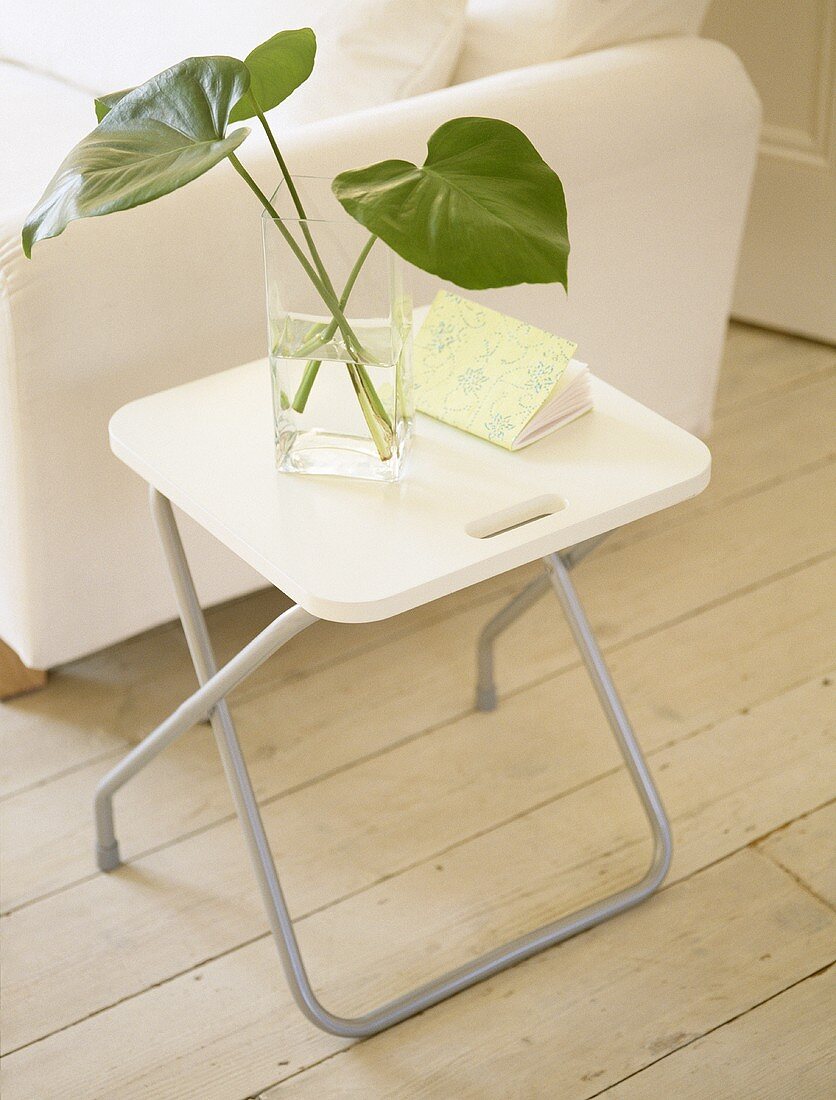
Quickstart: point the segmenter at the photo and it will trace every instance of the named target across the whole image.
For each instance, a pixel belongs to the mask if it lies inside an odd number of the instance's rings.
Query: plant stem
[[[306,213],[293,180],[270,127],[264,114],[254,97],[250,94],[258,117],[264,129],[300,220],[300,226],[309,248],[316,269],[326,287],[336,296],[335,290],[319,254],[309,227]]]
[[[374,234],[370,234],[350,272],[341,297],[341,301],[346,304],[358,277],[360,271],[374,244],[378,238]]]
[[[381,401],[376,389],[363,364],[357,363],[355,365],[360,379],[363,385],[367,390],[371,404],[375,410],[377,416],[391,428],[392,425],[387,412]]]
[[[382,419],[370,398],[372,393],[377,397],[373,387],[369,390],[370,383],[366,375],[365,383],[362,376],[366,372],[357,364],[347,363],[348,372],[365,420],[378,453],[381,460],[386,461],[391,458],[394,433],[390,422],[384,411]],[[379,397],[376,402],[379,406]]]
[[[270,215],[279,231],[329,309],[344,338],[349,354],[353,350],[358,358],[371,358],[365,350],[349,325],[332,285],[326,274],[324,281],[313,267],[267,197],[234,153],[230,152],[228,156],[233,165]],[[360,406],[381,460],[386,461],[391,457],[392,424],[364,367],[360,364],[350,363],[348,369]],[[373,239],[364,248],[363,261],[371,247]],[[316,373],[310,366],[311,386]],[[304,219],[301,224],[307,228]],[[355,264],[358,274],[359,265]]]
[[[339,301],[340,307],[344,310],[362,267],[373,245],[378,238],[371,234],[368,240],[361,251],[349,275]],[[337,324],[334,318],[324,331],[316,336],[318,343],[313,343],[309,349],[306,342],[297,350],[297,354],[304,356],[307,351],[312,350],[331,339],[336,331]]]
[[[270,215],[277,227],[332,314],[350,350],[353,346],[359,353],[363,351],[362,347],[344,315],[333,288],[326,287],[268,199],[232,151],[228,156],[233,165]]]
[[[258,117],[264,129],[298,214],[300,218],[305,219],[306,215],[294,183],[271,129],[263,112],[253,96],[251,96]]]
[[[320,368],[321,364],[321,360],[316,360],[308,363],[291,405],[292,409],[298,413],[303,413],[312,387]]]
[[[244,167],[234,153],[228,153],[229,158],[236,170],[254,193],[274,221],[278,230],[284,238],[311,281],[326,303],[330,306],[328,300],[330,296],[310,262],[286,227],[270,202]]]
[[[335,298],[336,292],[318,251],[309,226],[307,215],[294,182],[265,115],[253,95],[249,93],[257,115],[265,132],[300,220],[299,224],[308,245],[314,265],[323,283]],[[343,309],[364,261],[376,237],[372,236],[361,252],[358,262],[350,275],[339,304]],[[329,326],[328,333],[323,342],[327,342],[335,333],[337,325],[336,316],[333,325]],[[355,349],[360,356],[364,356],[364,350],[357,340]]]
[[[292,402],[292,408],[300,414],[304,411],[312,386],[318,373],[321,361],[312,361],[308,365]],[[340,306],[344,310],[362,267],[376,239],[375,235],[371,235],[361,251],[348,277],[340,299]],[[313,326],[319,330],[312,339],[307,339],[297,350],[297,355],[304,357],[306,353],[324,345],[332,338],[337,328],[336,321],[332,320],[322,332],[322,326]],[[369,396],[380,414],[388,421],[388,416],[365,369],[361,367],[362,373],[362,381],[369,391]]]

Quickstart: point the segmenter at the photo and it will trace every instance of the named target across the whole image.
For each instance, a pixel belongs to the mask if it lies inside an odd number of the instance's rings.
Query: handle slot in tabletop
[[[491,538],[552,515],[566,508],[566,501],[557,495],[547,494],[519,503],[487,516],[470,521],[465,528],[466,533],[472,537],[482,539]]]

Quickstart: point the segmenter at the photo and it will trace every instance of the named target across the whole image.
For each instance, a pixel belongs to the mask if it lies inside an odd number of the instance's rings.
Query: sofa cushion
[[[645,38],[697,33],[710,0],[469,0],[464,43],[452,83],[460,83],[503,71],[538,64]]]
[[[65,154],[78,141],[96,125],[94,107],[89,95],[58,80],[8,63],[0,63],[0,132],[5,153],[0,162],[0,211],[24,212],[34,204]]]
[[[253,47],[283,29],[312,25],[318,36],[318,60],[310,80],[279,109],[275,117],[289,124],[305,123],[447,86],[456,63],[463,35],[466,0],[281,0],[251,0],[231,7],[206,0],[59,0],[50,6],[48,34],[41,18],[33,18],[30,0],[5,0],[0,25],[0,57],[60,78],[93,95],[136,85],[190,55],[225,54],[243,58]]]

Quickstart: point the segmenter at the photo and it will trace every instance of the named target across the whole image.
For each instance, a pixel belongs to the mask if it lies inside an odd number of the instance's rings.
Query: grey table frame
[[[659,887],[671,863],[671,833],[664,809],[568,572],[601,540],[595,539],[544,558],[545,574],[531,583],[485,627],[479,644],[477,706],[484,711],[496,707],[492,658],[494,638],[551,587],[558,599],[645,812],[653,838],[653,855],[647,872],[634,883],[486,953],[364,1015],[346,1019],[323,1007],[312,988],[294,931],[250,779],[225,696],[290,639],[318,619],[299,605],[289,608],[263,630],[219,671],[169,499],[150,487],[150,504],[174,587],[180,616],[200,687],[102,779],[95,794],[96,856],[100,869],[110,872],[121,864],[114,827],[113,794],[180,735],[208,716],[213,730],[285,975],[297,1004],[312,1023],[337,1036],[360,1038],[375,1034],[547,948],[636,905]]]

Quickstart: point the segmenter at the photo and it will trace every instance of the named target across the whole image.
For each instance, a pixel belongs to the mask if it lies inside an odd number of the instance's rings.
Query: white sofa
[[[49,59],[0,61],[0,121],[6,153],[0,177],[0,636],[31,667],[50,668],[171,618],[175,611],[147,512],[144,486],[109,453],[106,424],[115,409],[135,397],[260,356],[266,351],[258,206],[226,163],[165,200],[114,217],[75,223],[61,238],[39,245],[31,262],[23,259],[19,241],[21,222],[66,150],[94,125],[89,93],[42,71]],[[484,301],[576,340],[592,370],[696,433],[707,432],[754,161],[760,114],[753,88],[735,56],[722,46],[691,35],[642,40],[489,76],[287,130],[282,147],[294,173],[324,175],[393,155],[422,159],[427,137],[438,124],[456,115],[483,114],[508,119],[522,128],[565,182],[572,247],[569,295],[554,287],[523,287],[483,294]],[[264,583],[205,534],[186,527],[201,598],[210,605]],[[267,150],[255,135],[243,148],[243,157],[262,178],[273,178]],[[419,273],[415,280],[415,300],[427,300],[432,283]]]

